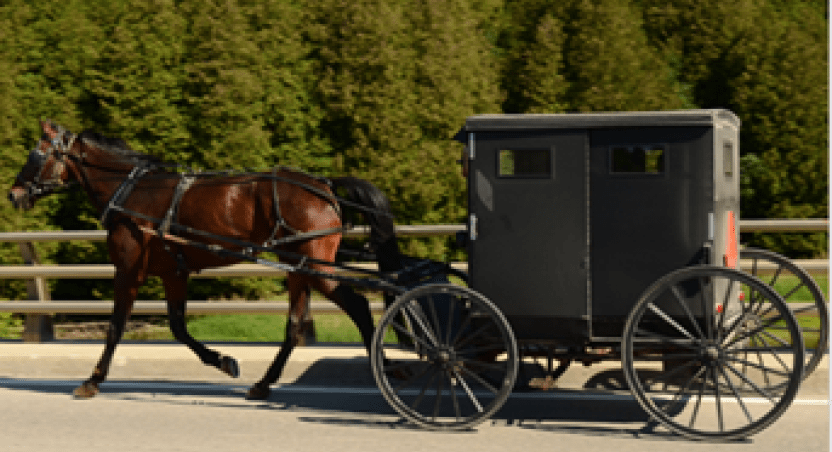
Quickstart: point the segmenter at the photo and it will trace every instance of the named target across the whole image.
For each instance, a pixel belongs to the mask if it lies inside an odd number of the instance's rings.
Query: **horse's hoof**
[[[223,356],[221,360],[221,364],[220,369],[225,373],[234,378],[238,378],[240,374],[238,362],[233,358],[229,356]]]
[[[256,384],[251,387],[247,393],[246,398],[248,400],[265,400],[269,397],[270,391],[268,385],[263,386],[263,385]]]
[[[99,390],[97,384],[89,382],[85,382],[80,386],[73,391],[74,398],[83,399],[88,399],[93,397],[98,394]]]

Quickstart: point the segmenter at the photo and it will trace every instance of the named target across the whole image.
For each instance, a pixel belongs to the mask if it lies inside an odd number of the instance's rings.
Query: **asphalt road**
[[[126,346],[110,382],[102,386],[102,393],[90,400],[76,400],[69,394],[89,371],[92,360],[76,347],[47,346],[31,348],[0,346],[0,450],[28,452],[163,451],[367,451],[520,451],[527,450],[636,451],[739,450],[759,452],[829,451],[828,365],[809,383],[783,417],[764,431],[743,442],[716,445],[691,442],[659,428],[651,428],[643,411],[627,393],[585,389],[588,382],[615,375],[615,367],[569,369],[559,389],[543,393],[515,393],[494,418],[470,432],[442,433],[424,431],[406,424],[390,409],[376,388],[369,384],[367,362],[361,350],[308,348],[299,352],[294,364],[266,402],[246,401],[243,396],[250,382],[259,376],[259,370],[245,372],[273,354],[274,348],[231,348],[241,360],[245,377],[240,380],[230,380],[209,369],[192,368],[174,359],[181,350],[175,347]],[[143,366],[150,368],[141,374],[135,369]],[[101,348],[91,345],[90,354]]]

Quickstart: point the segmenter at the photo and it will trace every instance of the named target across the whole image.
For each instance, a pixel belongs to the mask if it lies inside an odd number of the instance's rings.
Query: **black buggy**
[[[651,418],[673,431],[694,439],[728,440],[747,437],[767,427],[791,405],[802,379],[819,364],[828,337],[826,302],[813,279],[786,259],[771,252],[739,248],[739,119],[725,109],[688,111],[541,115],[483,115],[470,117],[456,138],[464,143],[468,170],[469,212],[465,240],[469,256],[469,276],[456,279],[457,284],[423,284],[404,293],[385,311],[376,331],[371,352],[372,371],[385,398],[404,418],[430,429],[465,429],[487,419],[502,406],[516,386],[550,387],[570,363],[619,359],[630,391]],[[808,294],[808,303],[786,303],[797,293]],[[816,324],[800,329],[795,317],[812,319]],[[804,351],[804,335],[813,337],[813,350]],[[429,262],[422,267],[428,280],[432,276]],[[395,342],[384,338],[392,329],[398,337]],[[537,368],[543,372],[535,379],[528,375]]]

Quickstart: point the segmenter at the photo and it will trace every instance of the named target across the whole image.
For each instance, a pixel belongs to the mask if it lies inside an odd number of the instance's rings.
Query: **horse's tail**
[[[375,254],[380,271],[395,271],[403,268],[402,256],[397,241],[389,200],[385,194],[375,186],[367,181],[353,177],[348,176],[330,179],[334,191],[349,201],[365,206],[372,210],[360,211],[370,227],[370,234],[368,243],[370,251]],[[342,209],[350,209],[349,205],[341,205]]]

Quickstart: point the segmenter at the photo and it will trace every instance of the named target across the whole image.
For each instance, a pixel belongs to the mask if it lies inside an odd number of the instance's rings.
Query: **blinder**
[[[50,147],[46,150],[42,150],[37,146],[31,150],[23,171],[17,175],[17,182],[23,186],[26,196],[30,197],[47,195],[69,187],[67,183],[61,178],[66,166],[65,160],[77,136],[69,132],[65,132],[51,140]],[[55,159],[49,174],[44,175],[44,168],[51,158]],[[33,170],[35,174],[29,178],[26,170]],[[69,135],[69,141],[65,145],[64,140],[64,135]]]

